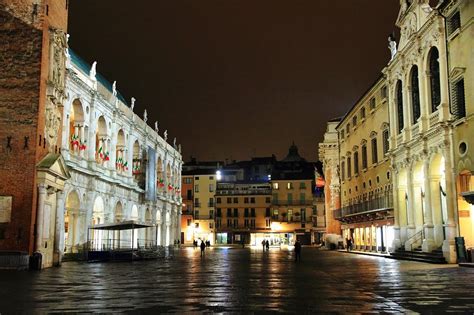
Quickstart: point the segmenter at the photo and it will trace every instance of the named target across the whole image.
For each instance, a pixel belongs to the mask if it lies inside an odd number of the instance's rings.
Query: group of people
[[[301,260],[301,250],[302,246],[300,242],[297,239],[294,245],[295,258],[295,262]],[[261,245],[262,243],[262,249],[263,251],[267,250],[268,252],[269,248],[269,241],[267,240],[262,240]]]

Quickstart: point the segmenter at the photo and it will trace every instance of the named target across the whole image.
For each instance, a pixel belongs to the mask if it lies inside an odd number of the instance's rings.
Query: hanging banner
[[[153,148],[149,147],[148,148],[147,161],[146,176],[145,195],[145,199],[149,201],[155,201],[156,199],[156,152]]]

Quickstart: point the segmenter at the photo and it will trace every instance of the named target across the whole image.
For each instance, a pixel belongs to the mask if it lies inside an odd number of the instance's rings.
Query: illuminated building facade
[[[258,245],[265,238],[270,239],[270,225],[271,187],[268,182],[242,182],[238,181],[232,182],[218,181],[216,195],[216,214],[215,218],[216,230],[216,244],[237,244]]]
[[[15,82],[15,86],[0,86],[1,92],[5,99],[1,106],[5,115],[11,118],[2,121],[0,128],[2,138],[11,138],[10,152],[2,164],[15,168],[14,174],[9,168],[2,168],[0,190],[0,250],[19,253],[27,258],[34,252],[43,259],[37,268],[59,265],[65,255],[71,256],[81,252],[87,247],[103,248],[112,241],[122,247],[157,245],[169,245],[179,238],[181,205],[180,189],[182,160],[180,150],[176,144],[169,145],[166,134],[162,137],[146,123],[146,113],[140,118],[133,113],[134,99],[129,106],[116,89],[116,83],[111,84],[97,72],[97,63],[88,64],[68,48],[67,21],[68,1],[15,1],[7,0],[0,3],[0,13],[12,31],[3,32],[8,48],[2,56],[6,64],[2,65],[3,82]],[[100,232],[88,232],[89,227],[101,224],[122,222],[129,220],[146,223],[152,227],[134,234],[106,235]],[[12,80],[19,73],[30,73],[24,76],[24,81]],[[24,146],[18,147],[21,139]],[[8,264],[9,259],[1,259]]]
[[[341,222],[342,235],[344,239],[352,239],[354,249],[385,252],[393,241],[393,203],[389,153],[389,123],[387,88],[385,80],[381,77],[354,105],[342,119],[336,127],[339,139],[340,164],[339,164],[341,207],[333,211],[333,217]]]

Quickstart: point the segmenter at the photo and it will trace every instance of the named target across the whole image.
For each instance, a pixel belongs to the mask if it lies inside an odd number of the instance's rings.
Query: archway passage
[[[71,253],[77,251],[77,246],[79,242],[79,231],[80,227],[79,224],[80,200],[79,195],[76,190],[72,190],[68,195],[66,199],[65,209],[64,224],[64,242],[65,246],[64,251],[66,253]]]
[[[105,223],[104,200],[99,196],[97,196],[94,202],[91,221],[89,226],[93,226]],[[92,241],[91,247],[96,249],[100,249],[105,246],[103,238],[103,231],[99,230],[90,230],[91,232],[90,238]]]

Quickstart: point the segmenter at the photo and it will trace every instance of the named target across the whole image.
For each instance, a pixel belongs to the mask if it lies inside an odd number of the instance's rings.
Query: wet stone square
[[[175,249],[173,256],[165,259],[150,261],[115,263],[64,263],[61,268],[52,268],[38,272],[20,272],[0,271],[0,314],[34,313],[93,312],[186,313],[219,312],[257,313],[266,312],[315,313],[426,313],[441,312],[474,313],[474,269],[447,265],[434,265],[320,250],[313,248],[303,248],[301,262],[295,262],[291,251],[284,249],[272,249],[263,253],[261,249],[221,248],[207,249],[205,257],[201,259],[199,250],[191,248]]]

